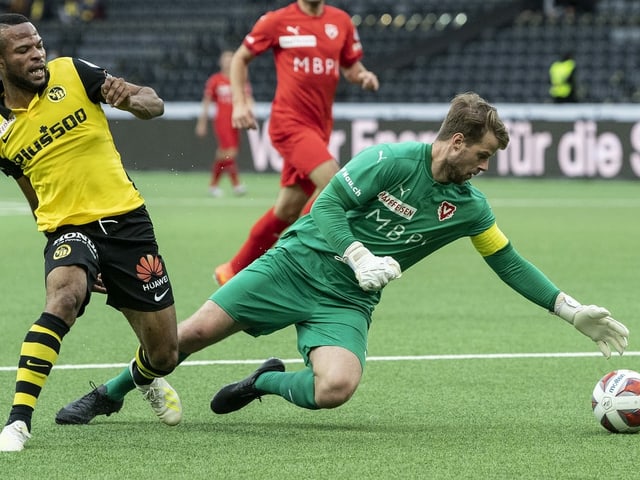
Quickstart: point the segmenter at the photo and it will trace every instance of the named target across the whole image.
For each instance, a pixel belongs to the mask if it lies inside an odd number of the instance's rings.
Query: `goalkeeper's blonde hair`
[[[466,145],[480,143],[485,135],[489,131],[493,133],[498,141],[499,149],[504,150],[509,142],[509,134],[504,124],[497,113],[497,109],[477,94],[473,92],[467,92],[456,95],[452,100],[450,108],[441,126],[436,139],[442,141],[450,139],[456,133],[463,133]]]

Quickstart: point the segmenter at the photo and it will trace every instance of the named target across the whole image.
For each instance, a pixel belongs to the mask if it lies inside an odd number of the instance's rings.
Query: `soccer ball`
[[[592,409],[597,420],[604,428],[614,433],[634,433],[640,431],[640,373],[632,370],[620,369],[608,373],[601,378],[594,388],[592,396]]]

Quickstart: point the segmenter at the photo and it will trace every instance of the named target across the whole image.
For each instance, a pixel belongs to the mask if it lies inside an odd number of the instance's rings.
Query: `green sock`
[[[107,397],[112,400],[117,401],[123,400],[127,393],[135,389],[136,387],[132,377],[128,365],[115,377],[105,382],[106,392]],[[178,364],[182,363],[190,354],[179,352]]]
[[[314,398],[314,375],[311,368],[306,368],[296,372],[267,372],[259,376],[255,384],[256,388],[265,392],[278,395],[290,402],[300,407],[314,410],[319,408],[316,404]]]
[[[115,377],[109,380],[105,384],[107,397],[112,400],[117,401],[123,400],[126,394],[130,391],[136,388],[128,366],[127,366]]]

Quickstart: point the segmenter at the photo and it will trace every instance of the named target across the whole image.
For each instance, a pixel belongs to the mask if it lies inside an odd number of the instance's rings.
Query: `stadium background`
[[[544,1],[518,0],[332,0],[327,3],[348,10],[357,26],[365,49],[364,63],[379,75],[381,86],[377,93],[365,92],[342,80],[337,93],[334,151],[342,162],[368,142],[419,138],[428,141],[437,127],[451,97],[460,91],[474,90],[496,105],[512,130],[512,143],[492,166],[491,175],[633,178],[640,176],[640,132],[635,105],[640,99],[640,2],[632,0],[556,1],[555,15],[544,11]],[[208,75],[217,69],[217,57],[223,48],[235,48],[263,12],[288,4],[290,0],[145,1],[107,0],[105,19],[67,24],[51,18],[37,23],[51,53],[84,57],[133,82],[153,86],[168,104],[164,118],[151,122],[138,122],[116,112],[109,112],[124,160],[130,169],[207,170],[214,142],[198,140],[193,133],[203,86]],[[261,121],[260,130],[244,136],[239,163],[242,170],[258,171],[278,170],[279,160],[270,148],[264,126],[275,85],[275,74],[270,53],[254,60],[249,71]],[[568,49],[574,53],[578,68],[580,104],[558,106],[550,103],[548,92],[548,66]],[[357,134],[364,123],[367,130],[364,142]]]

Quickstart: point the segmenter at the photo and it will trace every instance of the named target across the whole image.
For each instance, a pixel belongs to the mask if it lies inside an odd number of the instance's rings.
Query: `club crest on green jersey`
[[[451,218],[454,214],[457,208],[456,206],[444,200],[438,207],[438,217],[440,221],[443,221]]]

